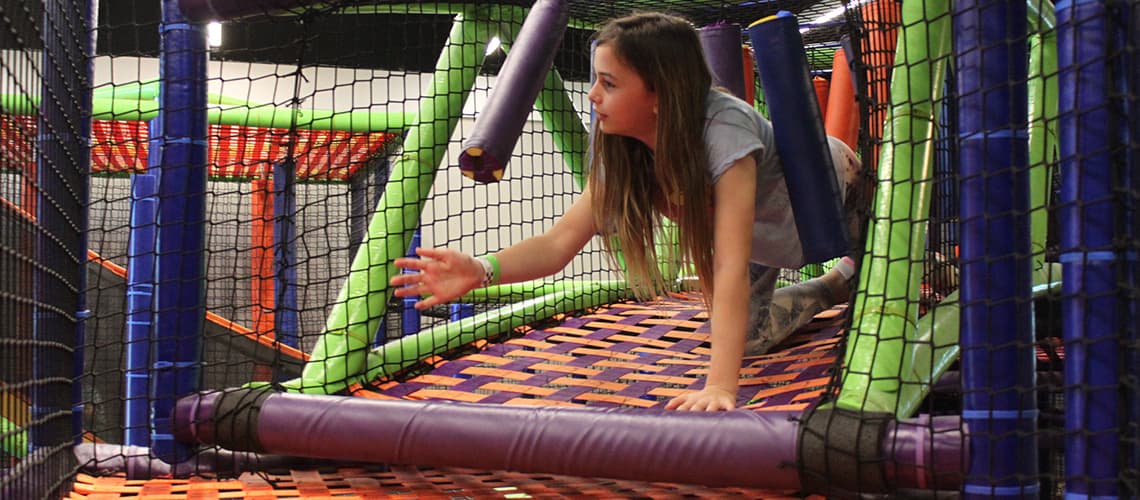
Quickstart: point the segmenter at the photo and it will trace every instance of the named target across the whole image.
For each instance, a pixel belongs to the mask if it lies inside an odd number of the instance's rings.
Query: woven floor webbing
[[[699,297],[679,295],[655,302],[613,304],[549,328],[532,330],[521,337],[496,344],[481,342],[479,351],[453,360],[431,359],[432,371],[403,382],[379,382],[351,390],[356,396],[385,399],[434,399],[514,405],[546,405],[656,407],[683,391],[699,388],[707,371],[709,330],[708,315]],[[322,498],[350,499],[587,498],[660,499],[703,498],[792,498],[788,493],[739,488],[709,488],[700,486],[449,468],[429,469],[401,465],[390,469],[380,467],[247,473],[233,480],[207,478],[128,480],[121,475],[101,477],[79,474],[69,499],[102,500],[126,498],[155,500],[248,498],[253,499]],[[828,383],[840,337],[844,305],[825,311],[767,355],[744,359],[738,404],[754,411],[803,410],[820,396]]]
[[[477,471],[462,469],[423,469],[407,465],[386,470],[380,467],[293,471],[277,473],[246,473],[234,480],[218,480],[202,478],[157,480],[128,480],[121,476],[96,477],[80,473],[68,499],[101,500],[126,499],[164,500],[181,499],[234,499],[271,500],[305,498],[321,498],[341,500],[364,499],[479,499],[576,498],[655,499],[729,498],[770,499],[797,498],[784,493],[742,488],[713,488],[674,484],[583,478],[537,474]]]
[[[381,381],[351,390],[354,395],[382,399],[447,400],[509,405],[545,405],[655,407],[684,391],[701,388],[709,359],[709,322],[703,302],[696,297],[679,295],[650,303],[622,303],[610,305],[583,316],[569,318],[557,326],[529,331],[524,337],[483,345],[481,351],[452,360],[434,359],[432,372],[401,382]],[[744,359],[738,405],[754,410],[804,410],[821,395],[829,379],[841,333],[844,305],[825,311],[766,355]]]

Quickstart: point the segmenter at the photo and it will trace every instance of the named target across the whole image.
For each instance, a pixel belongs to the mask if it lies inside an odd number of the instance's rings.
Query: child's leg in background
[[[842,204],[853,251],[851,255],[857,261],[863,250],[863,238],[870,213],[874,187],[870,174],[863,171],[863,167],[855,152],[850,149],[843,141],[829,136],[829,147],[837,180],[839,185]]]
[[[753,263],[750,265],[751,289],[750,312],[751,326],[745,348],[746,355],[759,355],[767,352],[781,342],[797,329],[810,321],[814,316],[835,304],[834,294],[828,282],[831,278],[830,274],[793,285],[776,289],[775,286],[780,270]]]
[[[775,286],[780,270],[752,263],[750,267],[751,289],[750,312],[751,326],[745,349],[746,356],[766,353],[819,313],[848,298],[852,285],[858,258],[840,264],[821,277],[778,289]],[[866,228],[873,187],[856,154],[840,140],[829,136],[829,145],[855,255],[862,252],[862,235]]]

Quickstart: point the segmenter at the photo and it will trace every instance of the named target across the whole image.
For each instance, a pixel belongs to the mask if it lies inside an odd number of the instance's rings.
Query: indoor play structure
[[[1140,11],[1127,1],[780,0],[749,2],[608,0],[365,2],[182,0],[103,2],[50,0],[2,9],[8,35],[0,53],[0,340],[0,498],[261,498],[800,497],[804,496],[1134,498],[1140,493],[1140,347],[1137,336],[1140,124],[1133,116],[1140,90]],[[784,285],[817,276],[848,251],[862,258],[851,302],[826,311],[766,355],[744,358],[736,411],[705,413],[664,410],[666,400],[701,385],[709,361],[709,314],[684,262],[659,262],[675,291],[651,301],[637,301],[596,240],[553,279],[482,288],[445,307],[419,311],[391,293],[394,260],[423,245],[488,254],[546,229],[581,190],[590,167],[590,36],[603,20],[639,9],[669,10],[694,21],[717,86],[752,104],[772,121],[808,266],[781,272]],[[858,152],[864,163],[866,235],[846,234],[839,205],[821,201],[819,179],[831,179],[826,136],[838,137]],[[656,241],[673,245],[676,228],[664,222]],[[215,43],[209,36],[211,21],[230,39]]]

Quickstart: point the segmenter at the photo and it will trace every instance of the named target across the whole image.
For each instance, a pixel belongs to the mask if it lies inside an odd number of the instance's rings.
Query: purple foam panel
[[[742,100],[746,99],[742,44],[743,42],[742,30],[739,25],[731,23],[718,23],[699,29],[699,36],[701,45],[714,80],[714,85],[723,87]]]

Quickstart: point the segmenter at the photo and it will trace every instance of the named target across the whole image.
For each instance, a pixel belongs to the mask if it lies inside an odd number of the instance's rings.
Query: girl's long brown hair
[[[620,249],[626,268],[626,278],[636,293],[644,298],[673,288],[665,281],[657,262],[692,262],[708,300],[712,287],[713,233],[711,184],[703,135],[706,101],[712,85],[712,77],[705,61],[697,33],[687,20],[660,13],[639,13],[609,21],[596,35],[596,44],[609,46],[621,61],[636,72],[658,99],[655,152],[637,139],[606,134],[594,126],[593,164],[588,183],[594,196],[593,216],[598,227],[602,229],[604,245],[612,257]],[[662,221],[661,209],[671,203],[676,206],[679,242],[667,241],[660,245]]]

